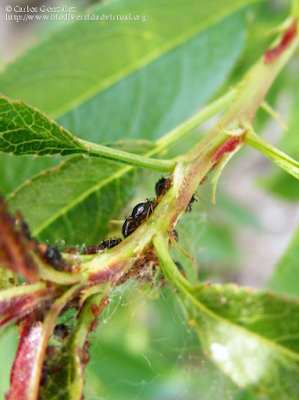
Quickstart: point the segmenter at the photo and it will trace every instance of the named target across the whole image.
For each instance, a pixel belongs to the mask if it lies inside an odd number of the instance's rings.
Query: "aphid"
[[[83,249],[83,254],[89,254],[87,255],[93,254],[97,254],[103,251],[114,247],[119,244],[122,240],[121,238],[110,238],[110,239],[102,241],[99,245],[95,246],[88,246]]]
[[[54,328],[53,334],[54,334],[55,339],[59,340],[63,340],[68,336],[70,331],[70,327],[62,323],[63,324],[57,324]]]
[[[59,271],[61,271],[65,268],[64,267],[62,264],[62,257],[60,253],[57,248],[49,246],[47,246],[45,252],[44,251],[44,256],[47,262],[55,269]]]
[[[175,261],[175,266],[176,264],[177,268],[186,279],[186,274],[182,266],[179,262]]]
[[[122,233],[124,237],[125,238],[132,234],[137,228],[138,228],[139,224],[131,218],[127,219],[126,219],[123,225],[122,229]]]
[[[175,241],[176,242],[180,241],[179,240],[178,234],[176,230],[173,230],[171,234],[172,237]]]
[[[71,254],[76,255],[80,254],[79,248],[75,247],[70,247],[68,248],[64,251],[68,254]]]
[[[192,211],[192,207],[195,202],[197,202],[196,197],[195,199],[195,195],[194,193],[190,200],[188,205],[185,211],[187,212],[191,212]]]
[[[134,208],[132,212],[131,217],[133,220],[139,224],[149,217],[149,216],[153,211],[156,206],[156,200],[152,199],[153,200],[147,200],[146,202],[137,204]]]
[[[87,341],[86,341],[83,346],[83,348],[79,350],[79,355],[81,363],[83,367],[83,368],[88,364],[90,360],[90,356],[89,351],[90,343]]]
[[[157,182],[155,186],[155,191],[157,198],[158,198],[166,193],[165,192],[169,189],[171,182],[172,181],[168,178],[161,177]]]
[[[58,249],[55,247],[40,243],[37,246],[40,256],[44,261],[58,271],[62,271],[66,268],[65,267],[62,257]]]
[[[99,246],[98,246],[100,250],[103,250],[112,248],[119,244],[122,240],[121,238],[110,238],[110,239],[102,241]]]
[[[183,271],[183,267],[182,266],[179,262],[175,261],[175,265],[176,265],[179,271]]]
[[[19,226],[22,233],[26,238],[27,240],[31,240],[31,236],[28,224],[23,220],[23,217],[21,213],[20,212],[16,212],[16,218],[14,222],[16,226]]]

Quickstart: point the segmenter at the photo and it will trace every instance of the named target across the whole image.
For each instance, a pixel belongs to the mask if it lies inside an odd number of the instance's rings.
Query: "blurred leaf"
[[[238,288],[232,285],[208,287],[202,285],[192,294],[191,317],[200,337],[203,348],[221,370],[230,376],[234,382],[258,395],[264,395],[274,400],[298,398],[299,393],[298,379],[299,375],[299,346],[297,321],[298,321],[299,306],[296,300],[286,299],[264,292],[252,292],[245,288]],[[284,376],[284,385],[281,384],[280,376]]]
[[[245,26],[243,8],[253,0],[220,0],[203,4],[193,0],[167,1],[161,4],[159,0],[143,1],[129,0],[125,2],[119,1],[100,6],[89,12],[99,16],[107,15],[138,15],[146,17],[147,22],[135,21],[104,21],[78,21],[66,27],[9,66],[0,78],[0,86],[3,93],[12,98],[19,98],[40,109],[55,118],[59,117],[59,123],[71,130],[74,134],[92,141],[114,140],[123,136],[156,138],[177,125],[193,113],[212,93],[221,84],[236,60],[243,42]]]
[[[244,139],[245,142],[257,150],[271,161],[297,179],[299,179],[299,162],[283,152],[252,131],[248,131],[245,136]]]
[[[186,322],[184,312],[173,290],[165,286],[160,293],[150,288],[147,294],[143,293],[137,283],[131,281],[116,291],[110,304],[103,315],[103,322],[92,341],[91,348],[91,363],[87,366],[85,395],[87,400],[97,400],[100,393],[104,399],[115,400],[123,399],[128,400],[133,398],[145,400],[172,400],[180,398],[194,400],[228,399],[241,400],[258,400],[246,392],[240,389],[202,354],[196,333]]]
[[[241,204],[235,199],[230,196],[229,197],[223,193],[218,195],[216,203],[217,209],[216,211],[215,206],[210,207],[210,211],[214,210],[214,214],[220,210],[219,215],[216,217],[218,220],[222,218],[229,224],[234,227],[238,228],[246,226],[252,229],[258,230],[261,229],[261,223],[258,218],[245,204]]]
[[[21,210],[34,236],[38,237],[42,242],[47,240],[53,243],[57,241],[62,241],[68,246],[85,243],[90,244],[96,244],[107,233],[110,220],[117,217],[122,208],[130,198],[134,192],[136,172],[130,167],[125,167],[117,163],[93,158],[85,159],[79,156],[69,159],[53,169],[44,172],[19,188],[7,201],[12,210]]]
[[[299,230],[298,227],[290,244],[275,268],[273,273],[268,282],[267,287],[272,289],[279,293],[286,293],[292,295],[299,295],[299,263],[298,259],[299,249]]]
[[[0,290],[2,290],[14,286],[17,282],[15,275],[12,272],[12,271],[5,269],[1,267],[1,260],[0,263]]]
[[[52,120],[51,121],[44,115],[36,109],[32,108],[23,102],[19,101],[13,101],[3,96],[0,96],[0,151],[17,155],[28,155],[32,154],[40,156],[45,155],[59,154],[64,155],[86,152],[83,146],[77,142],[71,134]]]
[[[190,329],[186,328],[182,310],[170,289],[163,290],[157,299],[158,292],[151,287],[144,293],[135,281],[129,281],[124,285],[116,289],[109,305],[103,315],[102,323],[92,340],[91,349],[91,361],[86,370],[86,380],[87,386],[85,392],[86,398],[90,400],[98,398],[99,392],[104,399],[116,400],[120,399],[129,400],[133,398],[147,400],[171,400],[179,397],[186,398],[192,393],[189,370],[194,358],[196,366],[197,356],[197,349],[190,349],[192,339],[198,342],[196,335],[190,335]],[[184,367],[188,368],[188,372],[184,372]]]
[[[180,296],[189,316],[189,324],[195,328],[200,338],[203,350],[223,372],[227,374],[236,384],[256,395],[267,395],[271,400],[294,399],[299,396],[299,343],[298,328],[299,306],[297,299],[282,297],[271,292],[257,291],[231,284],[222,286],[218,285],[211,286],[204,284],[193,286],[183,278],[170,257],[166,244],[161,237],[157,236],[154,241],[162,270],[167,280],[178,288]],[[282,386],[280,376],[284,377]]]
[[[0,374],[1,378],[0,381],[0,398],[5,398],[5,394],[9,387],[9,382],[10,372],[17,347],[18,333],[16,326],[10,326],[9,328],[4,330],[0,332],[0,352],[2,360],[5,360],[5,362],[0,363]]]

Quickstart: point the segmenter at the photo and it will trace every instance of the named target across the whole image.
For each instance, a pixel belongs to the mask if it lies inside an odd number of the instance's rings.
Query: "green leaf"
[[[15,282],[17,281],[15,276],[12,271],[2,268],[0,262],[0,290],[2,290],[14,286]]]
[[[221,84],[236,61],[244,41],[245,19],[244,7],[253,0],[221,0],[203,3],[193,0],[164,1],[152,0],[143,1],[129,0],[124,2],[118,1],[100,5],[88,13],[100,16],[107,15],[138,15],[146,17],[147,22],[135,21],[77,21],[58,32],[9,66],[0,77],[1,92],[12,98],[19,98],[41,109],[52,117],[59,118],[59,123],[77,135],[91,141],[114,140],[123,136],[157,138],[191,115]]]
[[[237,59],[244,43],[245,29],[245,18],[244,7],[253,0],[230,0],[199,3],[195,0],[166,1],[162,3],[158,0],[146,0],[141,3],[135,0],[119,1],[99,5],[94,14],[103,15],[138,14],[147,16],[147,23],[124,21],[79,21],[71,24],[50,37],[6,68],[0,76],[1,92],[12,98],[19,98],[42,110],[52,117],[59,117],[58,122],[74,134],[87,140],[101,143],[125,137],[156,138],[169,131],[194,113],[200,104],[204,103],[223,82]],[[0,185],[2,193],[8,193],[35,174],[54,165],[57,159],[44,159],[34,160],[27,158],[21,160],[3,155],[0,159]]]
[[[57,154],[58,156],[71,154],[86,153],[92,156],[101,157],[116,160],[131,165],[136,165],[164,171],[172,171],[175,162],[147,158],[113,148],[81,140],[73,136],[67,131],[63,127],[59,127],[55,122],[48,119],[37,110],[32,108],[24,103],[19,101],[13,101],[0,95],[0,152],[10,153],[12,155],[27,155],[34,154],[35,157],[46,154],[49,158],[52,154]]]
[[[115,400],[123,399],[127,400],[136,399],[148,400],[183,399],[218,400],[254,400],[246,392],[237,388],[234,383],[206,358],[201,351],[197,334],[186,323],[185,314],[173,290],[165,285],[158,293],[150,286],[146,294],[135,281],[130,281],[114,292],[109,305],[105,310],[103,316],[103,322],[97,331],[91,335],[91,361],[87,368],[85,378],[85,397],[90,400],[96,400],[100,394],[104,399]]]
[[[43,114],[37,110],[20,101],[13,101],[3,96],[0,96],[0,151],[17,155],[28,155],[33,154],[37,156],[57,154],[66,155],[75,153],[86,152],[84,146],[77,142],[71,134],[66,130],[53,121],[51,121]]]
[[[18,335],[18,331],[16,326],[11,326],[5,330],[0,332],[0,351],[2,359],[6,362],[0,364],[0,374],[1,378],[0,383],[0,398],[5,398],[5,394],[8,390],[9,386],[10,371],[13,364],[13,360],[16,352],[17,347]]]
[[[55,157],[49,158],[45,157],[41,158],[29,157],[12,157],[7,154],[0,154],[0,192],[2,195],[6,195],[10,193],[23,183],[28,179],[44,170],[58,165],[61,160]]]
[[[202,285],[192,295],[192,310],[191,314],[205,351],[212,359],[234,382],[258,395],[265,395],[272,399],[293,399],[298,397],[299,393],[298,379],[299,375],[299,345],[297,321],[299,314],[299,306],[296,300],[287,299],[262,291],[253,292],[245,288],[239,288],[233,285],[206,287]],[[280,379],[281,375],[284,379],[283,385]]]
[[[286,251],[276,266],[274,271],[268,282],[267,287],[272,289],[279,293],[286,293],[292,295],[299,295],[299,265],[298,261],[299,247],[299,229],[297,228],[292,240]]]
[[[219,285],[211,286],[203,284],[198,286],[191,286],[179,273],[169,255],[167,247],[162,238],[156,237],[154,243],[163,271],[168,280],[180,290],[181,297],[190,319],[189,324],[197,330],[204,351],[222,371],[226,373],[235,383],[257,395],[265,395],[274,400],[291,400],[299,397],[299,341],[298,328],[299,306],[297,299],[285,298],[270,292],[253,290],[232,285]]]
[[[43,241],[47,240],[52,243],[61,241],[67,245],[85,244],[95,244],[101,240],[106,233],[109,222],[112,218],[116,218],[124,205],[129,199],[134,191],[134,178],[132,173],[127,174],[132,167],[122,167],[117,163],[90,158],[73,157],[55,168],[35,177],[29,182],[20,187],[13,196],[8,199],[8,204],[12,210],[20,210],[28,223],[33,235]]]
[[[43,241],[59,242],[68,246],[85,243],[90,244],[97,244],[108,231],[110,220],[117,218],[121,210],[134,193],[137,175],[137,170],[114,162],[93,158],[84,159],[80,155],[69,159],[53,169],[45,171],[20,187],[7,201],[11,210],[20,210],[29,226],[33,235]],[[144,142],[131,141],[126,145],[126,141],[122,142],[113,146],[130,149],[143,154],[154,146],[151,142]]]

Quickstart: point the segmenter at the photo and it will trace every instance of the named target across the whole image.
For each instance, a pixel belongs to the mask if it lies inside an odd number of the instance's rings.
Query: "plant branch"
[[[253,119],[273,81],[294,52],[298,45],[299,39],[297,35],[277,59],[267,65],[263,57],[255,64],[246,76],[234,101],[222,117],[220,121],[198,144],[185,154],[175,158],[176,163],[172,178],[172,184],[151,215],[138,229],[115,248],[110,250],[105,254],[96,256],[93,260],[86,264],[86,272],[90,280],[95,283],[107,280],[113,280],[113,277],[126,273],[152,243],[155,235],[159,233],[165,237],[168,231],[174,228],[176,223],[187,207],[190,200],[199,185],[208,173],[222,158],[215,160],[215,154],[223,147],[224,151],[217,154],[223,154],[235,150],[236,146],[232,147],[226,146],[227,141],[235,138],[223,132],[228,131],[237,132],[241,129],[244,133],[238,136],[237,146],[241,146],[246,135],[246,131],[250,130]]]
[[[299,0],[292,0],[292,11],[291,13],[294,19],[298,19],[299,17]]]

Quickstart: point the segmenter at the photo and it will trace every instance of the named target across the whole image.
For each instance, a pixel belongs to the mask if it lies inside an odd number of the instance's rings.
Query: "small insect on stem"
[[[157,201],[154,199],[147,199],[147,201],[142,203],[137,204],[134,208],[130,217],[126,219],[123,225],[122,229],[122,233],[124,237],[125,238],[133,233],[141,224],[141,223],[147,219],[157,205]]]
[[[138,228],[139,224],[131,218],[127,218],[129,219],[126,219],[122,227],[122,233],[124,237],[125,238],[132,234],[132,233]]]
[[[134,208],[132,212],[131,217],[134,221],[140,224],[142,222],[149,217],[149,216],[153,211],[157,204],[155,199],[151,199],[150,201],[148,198],[146,202],[137,204]]]
[[[41,243],[39,243],[37,247],[41,259],[58,271],[64,271],[65,266],[63,262],[63,259],[60,252],[59,251],[56,247],[51,246]]]
[[[192,210],[192,208],[195,202],[197,202],[197,200],[194,193],[191,198],[185,211],[186,212],[191,212]]]
[[[71,328],[68,326],[62,323],[63,324],[57,324],[54,329],[53,334],[56,340],[61,341],[62,341],[66,338],[67,338],[70,332]]]
[[[122,240],[121,238],[109,238],[111,239],[103,240],[99,245],[95,246],[90,246],[84,247],[83,252],[85,255],[97,254],[114,247],[119,244]]]
[[[157,182],[155,186],[155,191],[157,198],[158,203],[165,194],[170,187],[172,182],[170,178],[166,178],[162,177]]]

